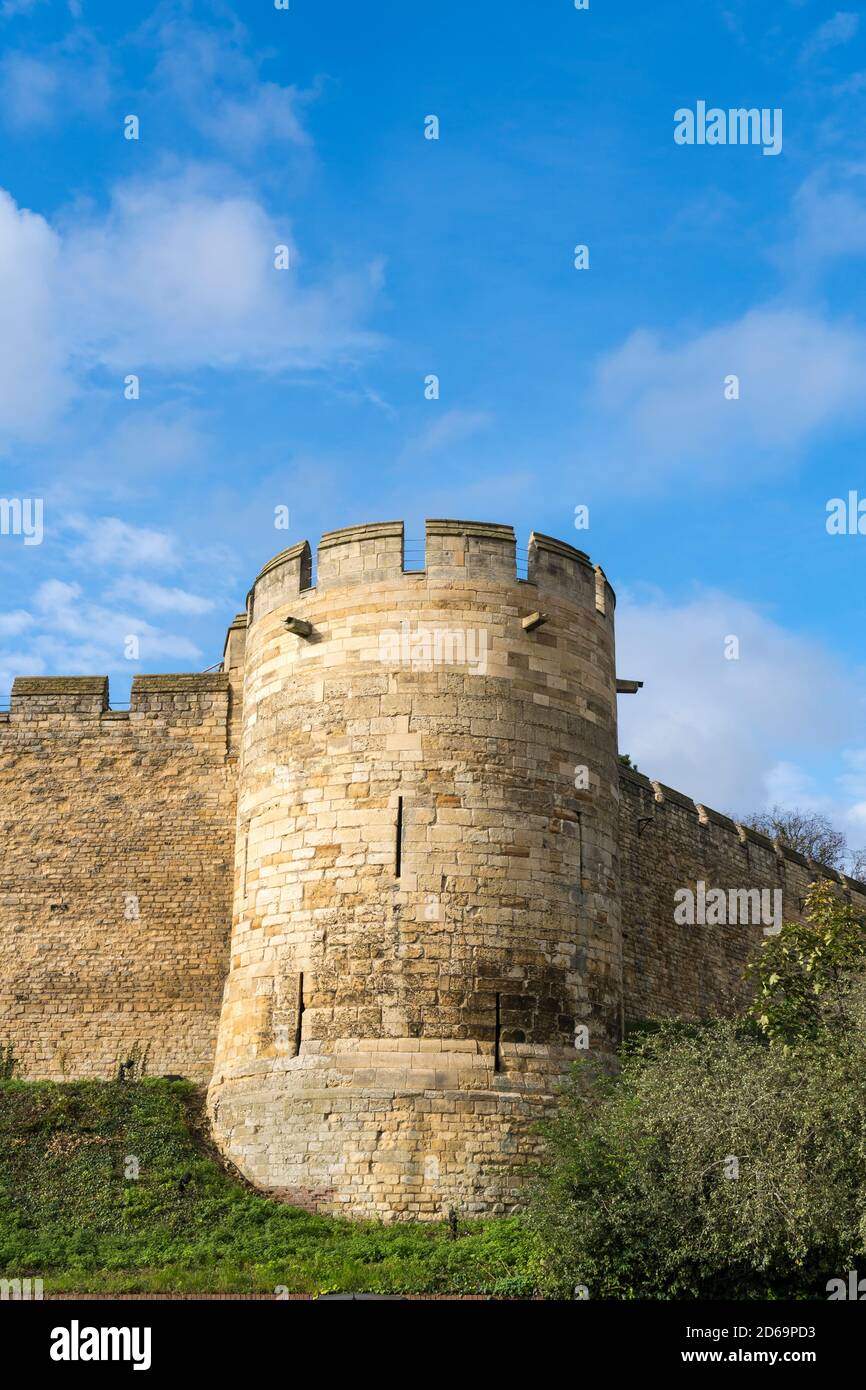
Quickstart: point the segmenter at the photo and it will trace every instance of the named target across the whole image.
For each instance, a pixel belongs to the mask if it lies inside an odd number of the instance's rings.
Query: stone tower
[[[518,578],[514,531],[506,526],[435,519],[427,523],[425,569],[405,570],[402,522],[356,526],[322,537],[314,586],[309,544],[295,544],[265,565],[229,635],[226,658],[240,759],[232,947],[208,1102],[221,1148],[257,1186],[349,1216],[440,1217],[452,1204],[468,1215],[509,1211],[518,1199],[520,1169],[537,1151],[532,1124],[550,1108],[559,1078],[578,1055],[606,1053],[619,1039],[622,965],[616,830],[618,796],[613,591],[582,551],[541,534],[530,536],[526,579]]]

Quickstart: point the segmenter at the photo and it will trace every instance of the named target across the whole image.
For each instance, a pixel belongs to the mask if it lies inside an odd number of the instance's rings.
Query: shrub
[[[548,1154],[532,1198],[531,1221],[544,1249],[542,1282],[547,1291],[566,1295],[577,1285],[586,1285],[592,1298],[705,1298],[826,1297],[826,1282],[866,1259],[866,1122],[862,1080],[866,1066],[866,1008],[861,993],[827,988],[809,1009],[815,1027],[795,1045],[773,1045],[744,1021],[718,1021],[699,1028],[665,1024],[625,1048],[619,1076],[606,1075],[588,1063],[578,1064],[556,1119],[547,1127]]]

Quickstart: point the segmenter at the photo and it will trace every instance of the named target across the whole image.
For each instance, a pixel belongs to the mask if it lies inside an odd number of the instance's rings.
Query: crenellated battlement
[[[52,712],[60,714],[99,717],[109,709],[109,677],[91,677],[17,677],[13,683],[9,711],[10,723],[21,719],[33,719]]]
[[[697,838],[700,834],[729,836],[728,848],[731,853],[738,852],[742,855],[744,864],[759,863],[765,868],[772,866],[781,876],[786,862],[806,871],[812,880],[829,879],[844,889],[847,895],[858,895],[866,901],[866,885],[835,869],[810,859],[778,839],[774,840],[759,831],[707,806],[660,782],[650,779],[633,768],[620,767],[621,782],[650,795],[655,806],[681,811],[695,818],[691,829]]]
[[[509,525],[449,519],[427,519],[423,569],[407,568],[404,522],[392,521],[351,526],[323,534],[317,548],[316,585],[312,585],[312,550],[305,540],[279,553],[263,567],[248,595],[246,614],[250,625],[301,596],[316,596],[350,585],[379,585],[402,581],[430,586],[515,585],[595,610],[612,621],[616,597],[602,570],[583,551],[536,531],[530,534],[526,578],[518,574],[516,531]]]
[[[16,726],[58,722],[67,727],[79,723],[134,724],[144,718],[194,724],[209,718],[225,718],[230,678],[226,672],[211,673],[178,673],[134,676],[128,709],[114,710],[109,705],[109,677],[17,677],[13,683],[9,709],[3,722],[12,731]]]
[[[674,919],[675,894],[682,889],[696,889],[698,881],[722,890],[768,890],[778,892],[783,920],[801,920],[809,888],[817,880],[829,879],[838,885],[841,896],[859,911],[866,913],[866,885],[826,866],[815,863],[793,849],[633,769],[620,766],[620,808],[619,847],[622,876],[623,914],[624,1003],[627,1020],[676,1015],[693,1018],[740,1009],[748,1002],[750,986],[744,969],[763,941],[762,924],[736,922],[723,925],[678,925]]]

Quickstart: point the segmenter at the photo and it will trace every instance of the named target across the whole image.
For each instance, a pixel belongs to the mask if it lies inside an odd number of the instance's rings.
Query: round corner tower
[[[538,1153],[533,1124],[551,1108],[559,1080],[577,1056],[607,1054],[620,1036],[621,966],[616,826],[618,795],[613,593],[601,571],[575,548],[540,534],[530,536],[527,579],[518,579],[514,531],[508,526],[442,520],[427,522],[425,570],[405,571],[402,522],[357,526],[322,537],[315,588],[306,541],[280,553],[263,569],[230,633],[226,667],[242,696],[236,871],[232,947],[208,1106],[219,1146],[252,1182],[300,1203],[355,1216],[440,1218],[452,1205],[468,1216],[511,1210],[519,1201],[521,1168]]]

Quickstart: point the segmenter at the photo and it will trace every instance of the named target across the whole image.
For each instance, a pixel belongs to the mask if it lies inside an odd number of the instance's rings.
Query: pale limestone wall
[[[826,878],[836,883],[839,896],[866,914],[866,886],[820,865],[713,810],[633,770],[622,768],[619,835],[623,912],[624,998],[627,1023],[654,1017],[679,1016],[690,1019],[733,1013],[748,1004],[751,993],[745,974],[746,963],[757,953],[764,938],[762,924],[687,925],[674,922],[675,893],[679,888],[694,890],[699,879],[709,888],[781,890],[784,920],[802,920],[808,886],[817,879]]]
[[[223,674],[136,677],[130,711],[109,711],[107,678],[34,678],[15,681],[10,711],[0,718],[0,1043],[12,1043],[20,1072],[27,1078],[110,1077],[136,1046],[146,1051],[151,1074],[180,1073],[203,1081],[209,1077],[227,959],[235,810],[235,764],[227,755],[228,679]]]
[[[438,1217],[453,1203],[469,1214],[509,1209],[518,1198],[519,1169],[538,1149],[529,1125],[548,1109],[582,1024],[600,1054],[615,1045],[620,1025],[621,971],[615,831],[618,793],[612,591],[582,553],[540,535],[530,542],[529,581],[517,581],[512,529],[444,520],[428,523],[425,573],[402,572],[402,523],[353,528],[322,538],[315,589],[309,589],[309,548],[295,546],[267,565],[248,598],[232,954],[210,1097],[215,1134],[228,1155],[260,1186],[355,1215]],[[286,631],[287,617],[312,625],[308,637]],[[548,618],[529,632],[520,620],[540,609]],[[589,789],[575,790],[576,766],[589,767]]]

